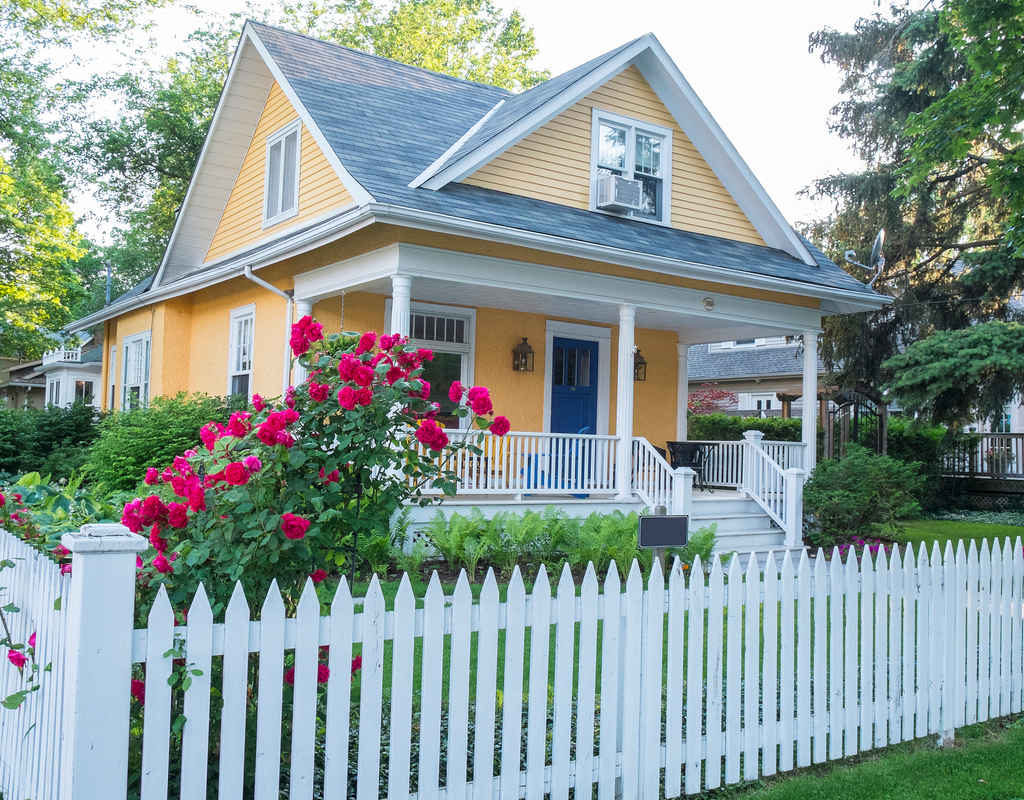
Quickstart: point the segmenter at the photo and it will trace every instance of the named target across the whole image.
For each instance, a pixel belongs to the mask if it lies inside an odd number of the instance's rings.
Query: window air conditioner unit
[[[641,210],[642,188],[642,182],[638,180],[631,180],[615,175],[602,175],[598,177],[597,198],[597,208],[601,210],[621,212]]]

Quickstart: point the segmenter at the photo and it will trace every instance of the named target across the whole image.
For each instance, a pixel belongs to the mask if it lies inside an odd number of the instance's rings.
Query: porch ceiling
[[[636,327],[677,332],[684,343],[697,344],[772,335],[794,334],[820,328],[820,310],[605,275],[583,274],[546,266],[405,245],[399,245],[295,277],[295,299],[315,301],[355,290],[392,296],[392,275],[408,275],[412,280],[412,299],[423,302],[504,309],[613,326],[618,324],[620,307],[624,302],[636,305]],[[710,311],[703,305],[708,298],[713,305]]]

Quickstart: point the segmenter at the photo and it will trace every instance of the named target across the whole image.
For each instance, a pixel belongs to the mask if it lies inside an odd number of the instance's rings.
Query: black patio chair
[[[705,443],[699,442],[675,442],[669,441],[667,445],[670,457],[670,463],[673,469],[688,467],[696,473],[697,486],[700,491],[707,489],[711,494],[715,491],[705,482],[705,455],[709,446]]]

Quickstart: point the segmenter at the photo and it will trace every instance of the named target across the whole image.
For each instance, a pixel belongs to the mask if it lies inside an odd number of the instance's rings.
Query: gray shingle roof
[[[739,348],[709,352],[709,345],[693,345],[688,350],[688,377],[690,381],[709,381],[735,378],[792,375],[799,376],[802,372],[802,352],[794,346]],[[818,358],[818,373],[824,372],[823,362]]]
[[[378,202],[606,246],[652,255],[869,294],[870,290],[817,251],[819,266],[811,266],[781,250],[629,220],[455,182],[437,191],[407,186],[501,99],[511,97],[506,90],[461,80],[253,22],[254,29],[346,169]],[[467,144],[474,147],[497,132],[494,126],[510,124],[544,103],[579,77],[628,47],[630,43],[508,101]]]

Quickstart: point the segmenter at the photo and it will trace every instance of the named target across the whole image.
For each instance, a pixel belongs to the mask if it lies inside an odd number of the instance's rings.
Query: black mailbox
[[[658,548],[681,547],[686,545],[688,541],[688,515],[646,515],[639,518],[638,547],[643,548]]]

